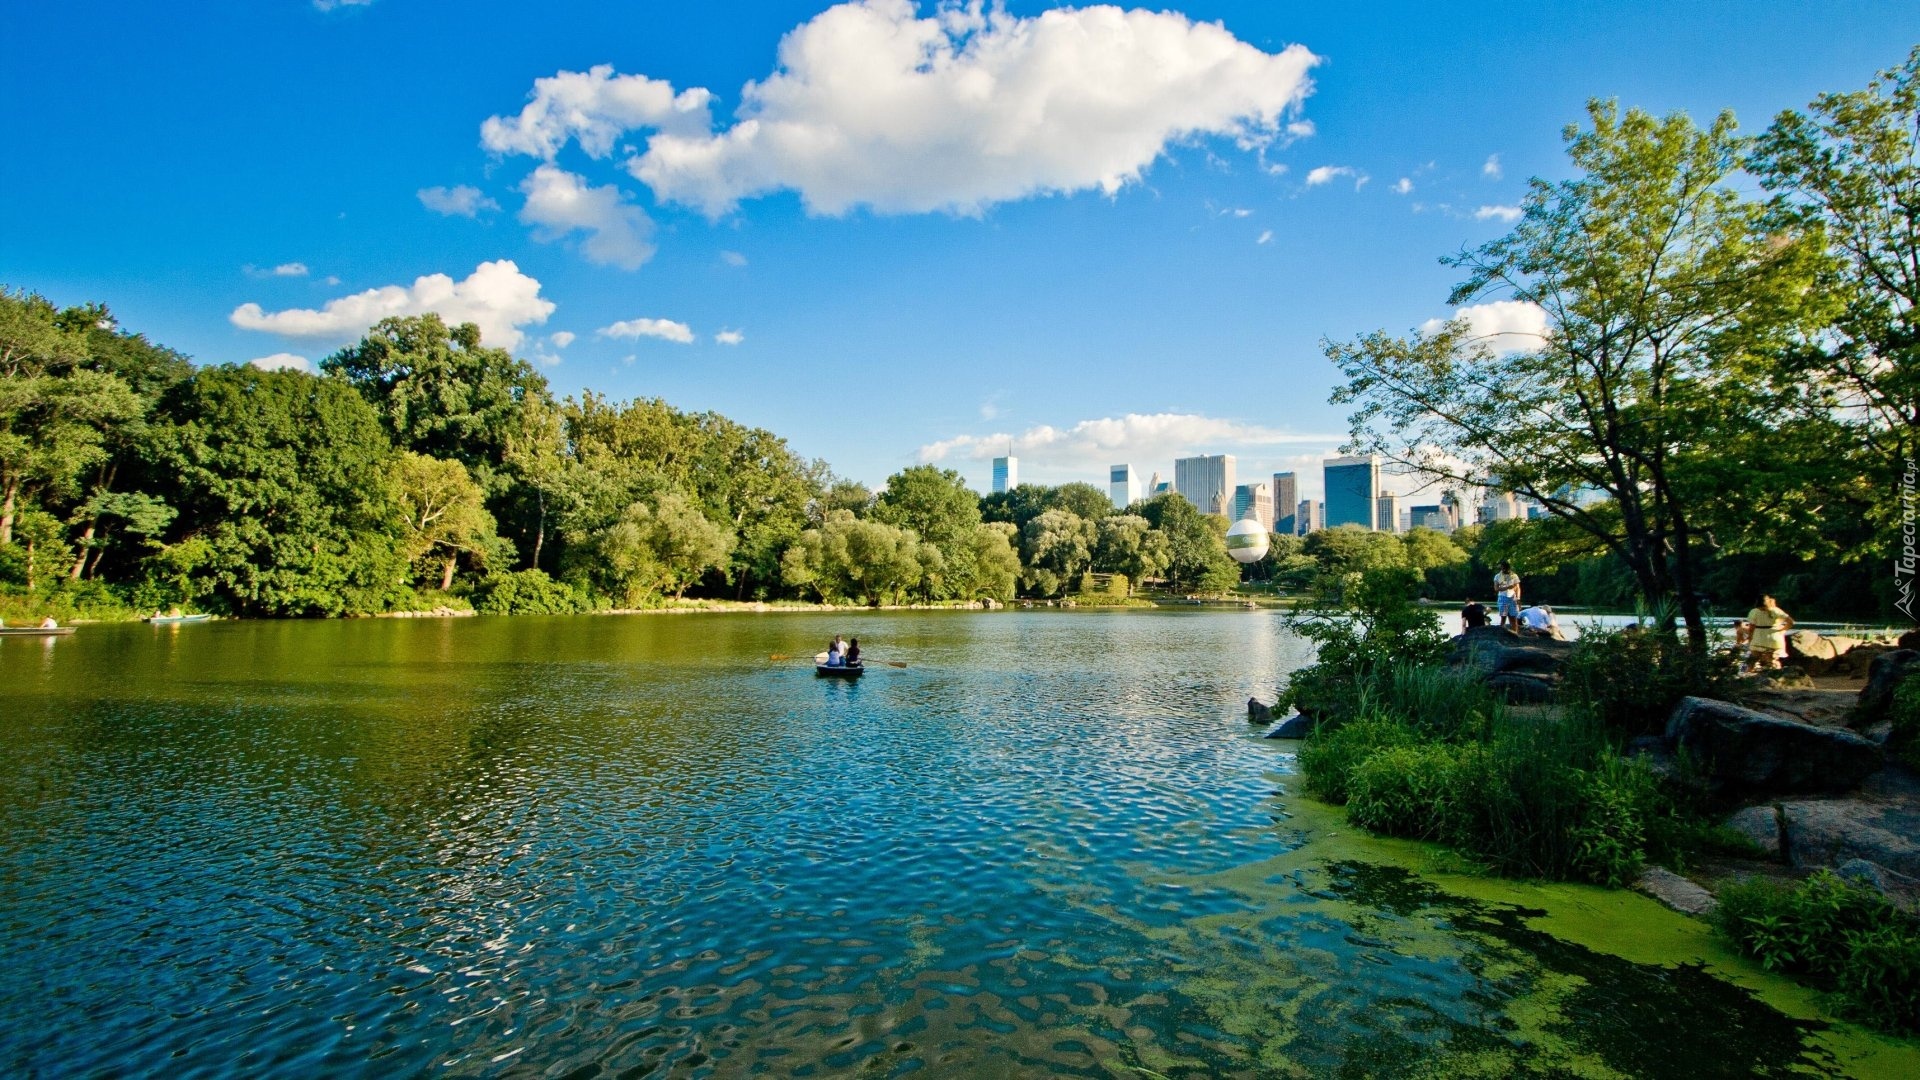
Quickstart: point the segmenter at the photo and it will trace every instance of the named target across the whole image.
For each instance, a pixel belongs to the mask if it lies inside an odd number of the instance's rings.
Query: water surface
[[[87,627],[69,640],[0,640],[0,1061],[16,1073],[51,1075],[843,1076],[1737,1075],[1829,1072],[1856,1064],[1822,1021],[1698,966],[1632,961],[1537,930],[1525,904],[1466,898],[1375,860],[1313,857],[1285,796],[1292,757],[1247,732],[1244,699],[1272,691],[1309,653],[1273,613],[1008,612],[531,618]],[[859,635],[875,668],[859,683],[814,679],[809,663],[768,660],[774,652],[810,656],[835,631]],[[1725,1036],[1710,1046],[1686,1035],[1705,1023]],[[1670,918],[1635,899],[1631,919]]]

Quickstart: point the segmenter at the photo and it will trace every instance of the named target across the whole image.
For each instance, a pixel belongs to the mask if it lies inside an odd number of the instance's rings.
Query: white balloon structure
[[[1229,555],[1241,564],[1251,564],[1263,559],[1269,549],[1269,534],[1267,528],[1257,519],[1249,517],[1236,522],[1228,529],[1225,540]]]

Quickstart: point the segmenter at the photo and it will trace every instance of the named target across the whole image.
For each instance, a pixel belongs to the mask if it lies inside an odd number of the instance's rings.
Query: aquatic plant
[[[1846,1011],[1881,1029],[1920,1034],[1920,918],[1902,911],[1874,890],[1854,885],[1825,869],[1793,885],[1757,880],[1737,883],[1722,890],[1716,917],[1717,928],[1739,948],[1770,970],[1795,975],[1835,992]]]

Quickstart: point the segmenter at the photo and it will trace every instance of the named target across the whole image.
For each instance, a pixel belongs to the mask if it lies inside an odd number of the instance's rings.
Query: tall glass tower
[[[1324,461],[1326,527],[1348,524],[1371,530],[1375,528],[1380,493],[1380,464],[1377,455],[1333,457]]]
[[[1011,455],[992,459],[992,493],[1005,493],[1018,485],[1018,458]]]

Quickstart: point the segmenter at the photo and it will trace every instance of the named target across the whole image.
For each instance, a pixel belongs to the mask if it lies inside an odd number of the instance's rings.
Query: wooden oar
[[[770,655],[770,661],[787,661],[807,658],[797,654],[782,654],[776,653]],[[884,664],[891,667],[903,669],[908,668],[908,664],[904,662],[887,660],[875,660],[871,662]],[[823,652],[814,654],[812,658],[815,664],[825,664],[827,657],[827,653]]]

